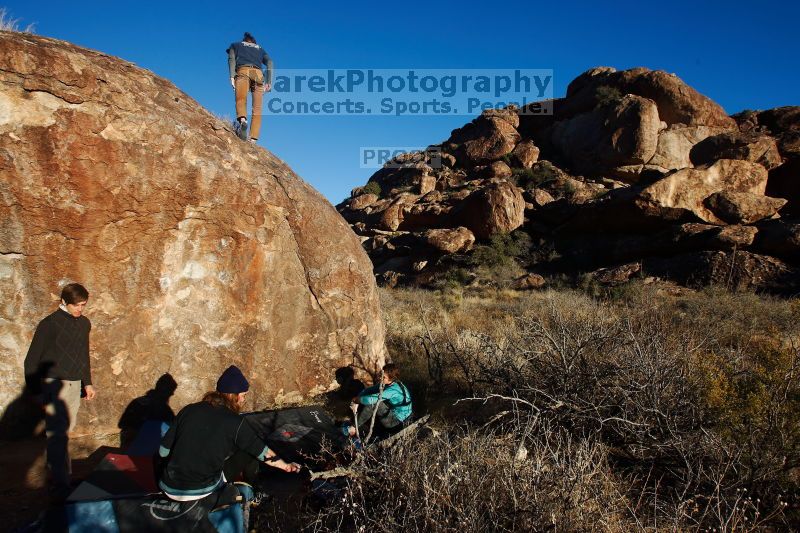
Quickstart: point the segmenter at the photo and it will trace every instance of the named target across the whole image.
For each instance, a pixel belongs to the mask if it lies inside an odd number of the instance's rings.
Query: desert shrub
[[[415,330],[408,325],[388,331],[390,342],[402,339],[408,357],[426,361],[434,391],[480,398],[497,395],[550,427],[565,431],[574,442],[605,446],[613,473],[626,484],[617,488],[633,503],[625,512],[642,530],[662,523],[673,529],[715,528],[723,530],[752,530],[760,527],[787,528],[800,524],[793,506],[797,503],[800,460],[800,368],[798,364],[798,303],[750,294],[730,294],[712,289],[698,293],[687,291],[676,297],[666,297],[644,285],[613,300],[596,299],[577,291],[559,290],[508,300],[465,296],[457,307],[445,308],[433,297],[420,306],[422,326]],[[413,322],[413,312],[404,319]]]
[[[373,194],[380,197],[382,193],[381,186],[377,182],[373,181],[369,181],[363,188],[363,194]]]
[[[516,185],[524,189],[528,190],[544,186],[555,181],[564,174],[560,169],[547,160],[541,160],[536,163],[530,168],[516,168],[512,169],[512,177]]]
[[[608,86],[599,86],[595,92],[595,98],[598,105],[613,105],[622,99],[622,94],[618,89]]]
[[[568,434],[551,429],[531,418],[506,428],[502,433],[496,431],[456,428],[422,441],[413,441],[396,446],[384,453],[367,456],[365,461],[354,468],[354,476],[349,479],[340,498],[315,517],[308,528],[317,531],[424,531],[449,532],[583,530],[590,524],[603,524],[605,529],[622,531],[631,528],[618,510],[625,508],[607,463],[605,448],[601,445],[573,439]]]
[[[516,231],[511,233],[492,236],[487,243],[475,246],[469,257],[469,261],[471,265],[477,267],[481,266],[490,268],[504,265],[514,261],[515,257],[521,256],[527,253],[531,245],[530,235],[523,231]]]

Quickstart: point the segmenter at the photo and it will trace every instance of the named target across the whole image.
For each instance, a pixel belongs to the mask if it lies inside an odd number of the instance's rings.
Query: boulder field
[[[515,257],[528,273],[506,284],[512,288],[544,287],[540,274],[590,275],[600,283],[617,284],[636,276],[666,278],[683,283],[723,283],[729,286],[793,293],[800,287],[800,107],[784,107],[763,111],[745,111],[729,117],[723,108],[670,73],[639,68],[622,71],[600,66],[583,73],[569,84],[565,97],[523,107],[488,110],[428,150],[400,155],[372,175],[364,187],[358,187],[337,207],[359,235],[375,265],[379,280],[387,284],[433,285],[454,268],[476,266],[469,249],[492,244],[500,236],[524,234],[529,249]],[[455,278],[477,281],[461,274]]]

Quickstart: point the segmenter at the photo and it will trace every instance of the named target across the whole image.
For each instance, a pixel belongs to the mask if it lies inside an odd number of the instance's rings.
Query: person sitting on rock
[[[272,81],[273,63],[269,56],[250,33],[245,32],[242,41],[233,43],[227,48],[230,80],[235,92],[237,134],[243,139],[247,139],[247,93],[252,92],[252,114],[250,136],[250,142],[257,143],[261,125],[263,93],[271,90]],[[266,73],[262,69],[262,64],[266,66]]]
[[[352,404],[359,407],[356,421],[361,437],[365,438],[368,434],[373,414],[376,413],[375,418],[378,438],[385,437],[398,432],[410,421],[412,413],[412,403],[410,393],[405,385],[399,381],[400,371],[396,364],[390,363],[383,366],[382,380],[383,388],[382,392],[379,385],[374,385],[365,389],[353,400]],[[351,437],[356,436],[356,427],[347,425],[346,430]]]
[[[255,432],[246,419],[239,414],[243,408],[246,394],[249,389],[249,383],[238,367],[233,365],[226,369],[217,381],[216,390],[205,394],[202,401],[188,405],[179,412],[174,422],[162,439],[159,454],[162,459],[158,480],[159,487],[169,499],[181,502],[194,501],[209,498],[206,502],[209,510],[219,504],[219,495],[230,491],[229,481],[233,481],[247,465],[236,459],[234,469],[230,459],[246,456],[256,467],[259,461],[286,472],[298,472],[300,467],[294,463],[288,463],[278,457]],[[255,495],[249,485],[237,484],[236,487],[244,500],[245,520],[246,525],[249,503]]]

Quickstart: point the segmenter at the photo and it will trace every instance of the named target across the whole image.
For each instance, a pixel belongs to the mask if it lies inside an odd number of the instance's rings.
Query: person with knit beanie
[[[185,406],[177,415],[175,421],[162,439],[159,451],[161,462],[158,484],[161,490],[172,500],[183,502],[213,498],[223,492],[227,485],[238,472],[230,472],[225,461],[235,455],[246,455],[254,464],[256,460],[289,473],[299,472],[300,467],[294,463],[288,463],[278,457],[256,433],[244,417],[240,416],[250,384],[239,368],[232,364],[217,379],[216,390],[206,393],[201,401]],[[251,486],[237,484],[237,488],[244,498],[246,512],[254,495]]]

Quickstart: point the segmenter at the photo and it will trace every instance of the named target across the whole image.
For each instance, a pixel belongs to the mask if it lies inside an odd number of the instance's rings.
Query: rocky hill
[[[71,279],[85,284],[91,294],[87,314],[92,321],[91,358],[99,398],[81,411],[81,426],[115,427],[127,403],[152,388],[161,374],[171,373],[178,385],[172,405],[176,409],[213,389],[219,373],[230,364],[239,364],[251,379],[252,406],[262,406],[274,400],[296,400],[334,384],[334,369],[352,363],[374,371],[384,360],[384,333],[372,267],[358,240],[332,206],[273,154],[237,139],[229,128],[169,82],[120,59],[55,40],[25,34],[0,32],[0,292],[0,405],[4,409],[23,388],[22,364],[37,322],[56,308],[60,285]]]
[[[570,83],[565,97],[545,102],[550,114],[532,114],[532,108],[489,110],[454,132],[441,145],[441,152],[408,153],[388,163],[337,207],[363,241],[382,283],[435,285],[455,271],[465,283],[481,283],[475,268],[488,254],[511,254],[528,273],[507,283],[520,289],[543,285],[541,274],[580,275],[608,284],[621,283],[633,276],[670,279],[683,283],[723,283],[729,286],[789,292],[798,290],[800,254],[800,106],[727,115],[720,106],[672,74],[640,68],[623,71],[605,67],[588,70]]]

